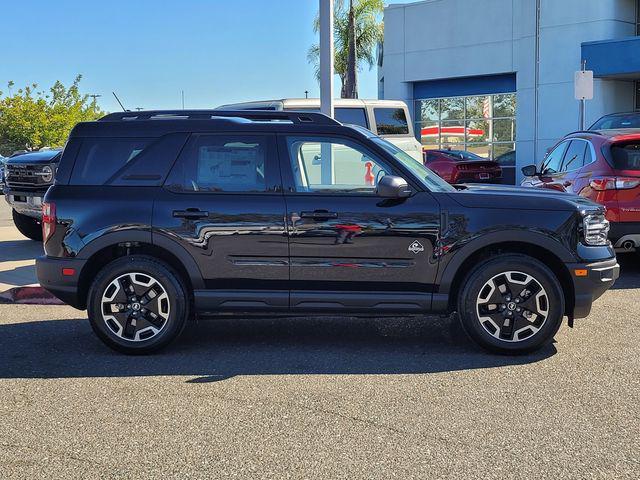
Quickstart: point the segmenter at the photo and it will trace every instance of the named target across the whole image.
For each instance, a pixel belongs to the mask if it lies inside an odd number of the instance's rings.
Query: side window
[[[584,157],[583,166],[591,163],[596,159],[594,159],[592,154],[591,143],[589,142],[585,142],[586,144]]]
[[[563,142],[550,152],[544,160],[543,160],[540,171],[544,173],[551,174],[560,172],[563,158],[565,152],[569,143],[570,142]]]
[[[388,166],[358,145],[346,140],[339,139],[295,137],[287,137],[287,144],[296,188],[297,192],[351,193],[373,194],[380,178],[393,172]]]
[[[266,136],[240,135],[194,135],[172,170],[166,182],[167,188],[173,191],[182,192],[266,192],[265,166],[270,144]]]
[[[342,123],[361,126],[368,129],[369,127],[367,119],[366,112],[364,108],[352,108],[340,107],[335,109],[335,119]]]
[[[583,164],[585,152],[585,147],[588,146],[586,141],[579,140],[572,140],[569,145],[564,156],[562,167],[562,172],[572,171],[581,168]]]
[[[409,130],[405,110],[402,108],[374,108],[374,113],[378,135],[393,135],[408,134]]]
[[[121,168],[136,157],[154,139],[142,138],[84,138],[82,142],[71,176],[71,183],[75,185],[102,185],[109,179]]]

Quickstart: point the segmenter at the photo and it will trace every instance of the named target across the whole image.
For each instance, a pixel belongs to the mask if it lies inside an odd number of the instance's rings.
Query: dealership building
[[[379,98],[403,99],[410,105],[416,133],[425,148],[451,148],[468,150],[498,160],[505,166],[515,164],[517,176],[521,166],[538,162],[557,140],[579,126],[579,102],[574,97],[574,76],[584,60],[587,69],[594,72],[594,98],[586,102],[586,126],[607,113],[640,110],[640,0],[426,0],[387,6],[384,11],[385,35],[379,53],[378,64]]]

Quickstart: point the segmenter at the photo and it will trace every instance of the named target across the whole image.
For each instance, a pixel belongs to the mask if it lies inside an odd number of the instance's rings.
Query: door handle
[[[301,212],[300,217],[303,218],[307,218],[317,220],[326,220],[339,217],[337,212],[331,212],[324,210],[316,210],[312,212],[305,211]]]
[[[175,210],[172,212],[174,218],[197,219],[209,217],[209,212],[200,210],[196,208],[189,208],[185,210]]]

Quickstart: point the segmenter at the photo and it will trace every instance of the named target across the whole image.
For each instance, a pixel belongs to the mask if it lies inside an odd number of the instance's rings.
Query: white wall
[[[426,0],[421,2],[386,7],[384,16],[385,26],[384,66],[379,69],[379,78],[384,77],[384,98],[405,100],[413,108],[413,91],[412,82],[447,78],[516,72],[518,110],[517,117],[517,146],[519,167],[540,159],[541,155],[562,136],[578,127],[578,103],[573,97],[573,72],[580,68],[582,42],[634,36],[635,0],[540,0],[539,67],[536,81],[536,0]],[[596,80],[594,101],[587,102],[587,126],[604,114],[633,108],[633,83],[628,81]]]

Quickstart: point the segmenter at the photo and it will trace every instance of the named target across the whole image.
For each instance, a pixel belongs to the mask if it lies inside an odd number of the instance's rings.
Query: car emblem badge
[[[423,246],[420,242],[416,240],[408,247],[408,251],[413,252],[411,253],[417,254],[424,251],[424,247]]]

